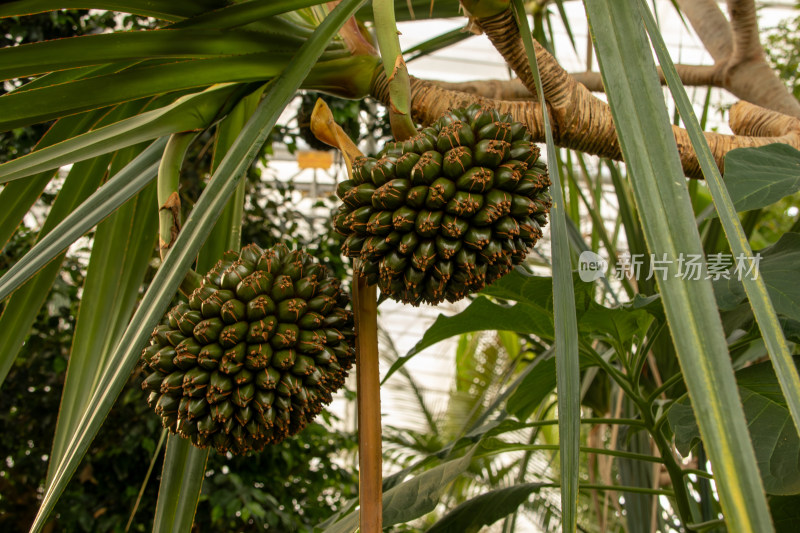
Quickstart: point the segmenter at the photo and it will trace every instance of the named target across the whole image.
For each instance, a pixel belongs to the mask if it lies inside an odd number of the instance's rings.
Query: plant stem
[[[661,394],[679,382],[682,381],[683,377],[681,373],[676,373],[676,374],[667,379],[661,386],[656,389],[647,397],[646,402],[650,404]]]
[[[644,487],[640,487],[616,485],[609,485],[597,484],[581,483],[579,487],[583,490],[619,491],[623,492],[642,493],[646,494],[672,496],[673,495],[672,491],[661,489],[652,489]],[[558,488],[561,486],[557,483],[543,483],[540,488]]]
[[[182,132],[171,135],[159,165],[157,183],[157,196],[159,208],[159,248],[162,259],[165,257],[167,249],[171,247],[181,227],[181,216],[180,199],[178,193],[180,178],[180,171],[186,151],[197,134],[196,132]]]
[[[655,456],[610,449],[581,446],[579,448],[580,452],[617,457],[653,463],[660,463],[665,462],[660,458]],[[498,453],[512,451],[560,451],[559,444],[520,444],[516,445],[510,444],[497,449],[490,449],[485,452],[475,453],[475,458],[492,456]]]
[[[410,115],[411,111],[410,78],[400,48],[394,10],[394,0],[374,0],[373,7],[376,35],[384,66],[384,71],[389,81],[390,102],[389,103],[392,132],[396,140],[401,141],[414,136],[417,132]]]
[[[365,277],[356,274],[353,287],[355,306],[357,386],[359,460],[360,533],[380,533],[382,529],[382,473],[379,364],[377,337],[377,291],[375,285],[369,286]]]
[[[647,340],[642,344],[638,353],[637,352],[637,357],[632,369],[631,377],[633,386],[635,390],[639,390],[639,383],[641,378],[641,374],[648,355],[654,343],[660,336],[665,326],[664,322],[653,327],[653,325],[647,330],[652,332],[647,336]]]
[[[649,402],[645,402],[641,397],[633,395],[632,399],[639,409],[646,427],[657,447],[673,486],[673,496],[681,520],[689,531],[693,531],[688,525],[692,520],[691,500],[685,482],[683,470],[674,457],[670,444],[663,436],[660,431],[660,425],[654,421]]]
[[[696,469],[683,469],[683,476],[690,475],[695,475],[702,478],[709,479],[713,479],[713,475],[704,470]]]
[[[652,400],[657,397],[661,390],[673,385],[678,380],[674,379],[669,380],[649,397],[645,399],[635,393],[628,378],[604,360],[600,355],[595,352],[593,357],[598,363],[635,403],[642,416],[642,422],[645,428],[651,435],[658,448],[664,465],[672,482],[674,489],[673,496],[676,502],[679,513],[684,524],[688,524],[692,518],[689,494],[684,481],[682,469],[675,459],[670,446],[660,433],[660,428],[664,418],[656,422],[653,417],[650,407]],[[600,453],[609,453],[606,449]],[[640,459],[638,456],[633,459]]]

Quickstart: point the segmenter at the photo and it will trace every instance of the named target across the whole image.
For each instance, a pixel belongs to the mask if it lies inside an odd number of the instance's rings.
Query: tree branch
[[[494,99],[507,100],[529,100],[533,98],[530,92],[518,78],[508,80],[476,80],[460,82],[448,82],[432,80],[430,81],[445,89],[458,91]],[[675,64],[684,86],[704,86],[713,85],[713,81],[717,75],[716,67],[708,65],[695,65]],[[570,76],[589,90],[593,92],[605,92],[600,72],[587,71],[570,73]],[[667,84],[660,67],[658,71],[662,85]]]
[[[676,69],[681,79],[682,83],[686,86],[708,86],[713,85],[717,75],[717,67],[709,65],[697,65],[675,64]],[[572,77],[585,86],[591,91],[596,92],[604,92],[604,87],[602,81],[602,75],[598,72],[580,72],[578,73],[570,73]],[[658,73],[662,85],[666,85],[666,81],[659,66]]]
[[[714,59],[716,71],[712,85],[724,88],[739,98],[788,115],[800,117],[800,104],[773,71],[767,62],[760,42],[754,0],[729,0],[727,5],[732,21],[728,22],[714,0],[678,0],[679,6]]]
[[[518,78],[508,80],[478,80],[459,82],[432,81],[431,82],[444,89],[462,92],[493,99],[502,100],[528,100],[532,98],[530,91],[524,86]]]
[[[739,102],[730,109],[730,126],[737,135],[727,135],[711,132],[704,132],[718,167],[723,171],[724,157],[729,151],[737,148],[762,146],[774,143],[784,143],[800,150],[800,119],[765,109],[746,102]],[[474,103],[495,108],[501,113],[509,113],[517,121],[524,123],[530,129],[534,142],[544,142],[545,134],[540,103],[531,101],[511,101],[495,100],[471,94],[441,88],[438,83],[412,78],[411,83],[412,117],[424,125],[429,125],[450,109],[467,106]],[[576,113],[569,115],[555,112],[555,108],[548,104],[552,119],[554,141],[559,146],[621,161],[621,153],[610,113],[607,108],[601,115],[594,114],[598,108],[578,101]],[[682,128],[672,126],[684,171],[688,177],[702,178],[701,172],[687,132]],[[372,82],[371,95],[385,103],[389,100],[388,83],[380,68]],[[565,124],[558,121],[567,119],[573,122]],[[586,127],[574,127],[576,123]]]
[[[715,65],[675,65],[682,81],[687,86],[712,86],[724,88],[741,99],[790,116],[800,117],[800,105],[767,63],[758,35],[758,28],[753,0],[729,0],[730,24],[714,0],[678,0],[680,7],[715,60]],[[527,61],[519,39],[517,26],[510,12],[473,20],[487,35],[525,85],[529,93],[535,93]],[[537,56],[545,85],[546,99],[558,110],[561,106],[553,99],[571,95],[573,100],[588,101],[575,86],[576,82],[593,91],[604,91],[600,73],[590,72],[571,74],[572,82],[566,81],[570,77],[544,48],[535,42]],[[493,81],[489,84],[474,81],[464,85],[449,84],[444,87],[498,99],[509,100],[524,98],[535,99],[534,94],[525,94],[517,81],[503,82]],[[659,69],[660,81],[665,81]]]
[[[733,38],[733,49],[728,62],[735,65],[752,60],[764,60],[764,54],[760,43],[756,12],[754,0],[728,0],[728,8]]]
[[[681,12],[686,16],[708,52],[717,63],[723,61],[730,57],[734,47],[732,31],[730,25],[715,0],[677,0]]]

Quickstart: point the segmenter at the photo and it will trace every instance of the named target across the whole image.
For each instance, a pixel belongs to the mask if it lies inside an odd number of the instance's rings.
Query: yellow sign
[[[331,167],[333,163],[333,156],[332,151],[297,151],[297,158],[298,166],[302,169],[327,169]]]

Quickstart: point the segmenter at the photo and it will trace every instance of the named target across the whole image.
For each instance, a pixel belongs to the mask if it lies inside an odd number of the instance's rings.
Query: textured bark
[[[453,82],[433,81],[439,86],[446,89],[459,91],[495,99],[512,100],[527,100],[535,98],[518,78],[508,80],[476,80],[460,82]],[[713,85],[716,74],[716,67],[708,65],[694,65],[676,64],[675,66],[684,85],[689,86],[702,86]],[[592,92],[605,92],[601,74],[595,71],[572,72],[569,75]],[[658,70],[661,84],[667,83],[659,67]]]
[[[729,22],[714,0],[678,0],[679,7],[690,22],[706,48],[715,60],[714,71],[710,85],[724,88],[739,98],[788,115],[800,117],[800,104],[787,89],[768,64],[760,41],[754,0],[728,0]]]
[[[774,143],[784,143],[800,150],[800,119],[791,117],[744,102],[739,102],[730,109],[730,126],[737,135],[727,135],[711,132],[704,134],[719,167],[722,171],[725,153],[737,148],[762,146]],[[424,125],[428,125],[452,108],[465,107],[474,103],[494,107],[502,113],[510,113],[514,119],[525,124],[530,129],[534,142],[545,142],[545,133],[542,121],[541,104],[537,102],[495,100],[463,92],[447,90],[435,83],[411,77],[412,117]],[[554,106],[548,105],[552,120],[554,142],[559,146],[620,161],[621,154],[615,129],[608,109],[596,114],[597,106],[578,101],[574,112],[569,114],[557,113]],[[688,135],[684,129],[672,126],[685,175],[695,178],[703,178]],[[380,68],[373,80],[371,91],[373,96],[385,103],[389,100],[388,83]],[[568,124],[560,123],[565,118],[573,122]],[[575,128],[573,124],[582,124],[587,126]],[[598,100],[587,92],[593,100]]]
[[[510,80],[478,80],[462,82],[431,81],[443,89],[463,92],[484,97],[501,100],[528,100],[532,98],[530,91],[522,84],[518,78]]]
[[[715,0],[676,0],[682,12],[690,22],[704,46],[716,62],[720,62],[730,56],[733,50],[733,42],[732,31],[728,22]]]
[[[800,103],[791,94],[769,65],[760,42],[754,0],[728,0],[730,23],[714,0],[677,0],[683,13],[691,23],[706,48],[715,60],[715,65],[691,65],[677,64],[676,68],[683,83],[688,86],[713,86],[725,89],[741,99],[791,116],[800,117]],[[524,99],[537,99],[530,93],[535,93],[524,50],[519,39],[510,37],[519,33],[510,10],[498,15],[474,21],[487,35],[521,80],[502,81],[498,80],[466,82],[459,84],[440,84],[445,88],[462,91],[490,98],[507,100]],[[559,90],[559,85],[569,77],[591,91],[604,92],[601,74],[597,72],[574,73],[569,76],[544,48],[535,42],[537,58],[543,73],[545,93],[565,95],[579,90],[571,87],[566,91]],[[666,83],[659,68],[661,83]],[[548,95],[546,99],[552,103],[552,98]]]
[[[716,78],[716,67],[704,65],[695,65],[675,64],[676,69],[681,79],[682,83],[686,86],[704,86],[713,85]],[[577,81],[587,87],[590,91],[599,92],[604,92],[604,87],[601,74],[598,72],[591,71],[589,72],[571,73],[571,76]],[[660,67],[657,67],[659,78],[662,85],[666,85],[666,81],[664,76]]]

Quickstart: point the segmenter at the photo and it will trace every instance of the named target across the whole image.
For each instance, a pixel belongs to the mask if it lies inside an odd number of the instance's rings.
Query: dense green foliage
[[[336,9],[316,1],[232,2],[225,0],[121,0],[114,5],[142,15],[124,19],[72,11],[21,18],[22,2],[0,2],[5,45],[99,31],[121,22],[120,33],[2,49],[6,91],[43,72],[41,91],[13,91],[1,96],[0,181],[0,235],[13,235],[0,255],[0,385],[0,530],[122,531],[135,508],[131,530],[172,531],[250,530],[352,532],[358,525],[354,435],[329,430],[330,418],[258,455],[239,457],[201,452],[173,436],[165,456],[158,419],[145,405],[137,359],[154,326],[163,316],[188,270],[206,271],[224,251],[252,241],[266,248],[280,241],[313,253],[345,281],[352,273],[331,230],[334,196],[310,198],[290,180],[276,179],[268,165],[277,140],[293,150],[316,144],[306,129],[310,108],[320,87],[357,98],[349,101],[326,99],[345,131],[373,153],[384,143],[389,122],[383,109],[365,96],[384,70],[376,55],[349,30],[394,39],[395,22],[360,9],[360,24],[338,33],[360,2],[343,0]],[[554,200],[548,250],[539,247],[517,268],[430,325],[407,354],[382,354],[389,369],[384,383],[419,415],[422,429],[412,431],[385,420],[384,526],[399,531],[474,531],[501,520],[504,533],[522,530],[526,521],[548,531],[762,531],[792,531],[800,504],[800,448],[796,361],[800,336],[800,235],[798,151],[783,144],[728,153],[723,183],[707,153],[680,82],[671,70],[647,2],[596,0],[585,4],[625,163],[600,160],[555,147],[548,136],[547,156]],[[684,180],[653,58],[643,52],[653,42],[673,96],[705,169],[706,183]],[[437,384],[447,401],[433,406],[408,362],[424,349],[457,336],[453,382]],[[784,79],[796,89],[797,36],[789,22],[770,35],[767,50]],[[175,191],[181,199],[181,228],[169,252],[155,250],[158,205]],[[462,18],[456,0],[395,2],[397,19],[423,18],[429,13]],[[560,1],[536,6],[533,32],[551,51],[552,18],[570,25]],[[744,279],[721,257],[737,249],[760,254],[759,278]],[[676,259],[661,272],[653,268],[664,253],[696,255],[702,276],[687,280]],[[593,283],[581,279],[584,252],[595,252],[611,266]],[[415,47],[415,57],[462,40],[451,32]],[[521,15],[523,1],[480,1],[480,16],[513,5]],[[54,147],[28,152],[50,123]],[[92,248],[59,255],[82,234]],[[638,276],[625,269],[629,251],[643,261]],[[531,73],[535,55],[520,15]],[[72,163],[63,185],[52,176]],[[40,0],[41,6],[60,7],[57,0]],[[294,96],[300,111],[286,112]]]

